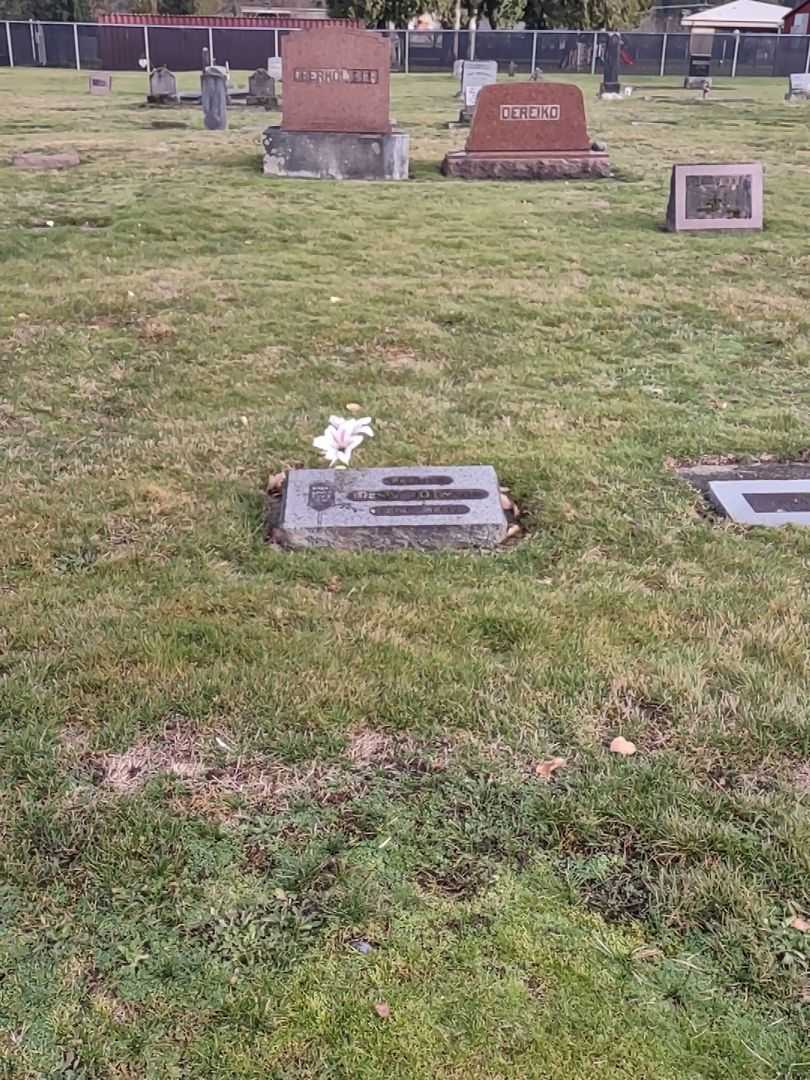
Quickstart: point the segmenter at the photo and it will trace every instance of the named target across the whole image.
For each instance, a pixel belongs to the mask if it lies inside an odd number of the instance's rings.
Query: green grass
[[[393,113],[412,134],[412,183],[383,185],[266,181],[258,170],[263,112],[234,113],[229,133],[204,133],[196,110],[158,116],[188,121],[188,130],[154,130],[141,76],[115,75],[112,98],[90,98],[76,73],[0,71],[0,159],[19,149],[78,148],[83,166],[61,174],[21,173],[0,163],[0,513],[0,926],[0,1075],[9,1077],[531,1080],[803,1077],[810,1074],[810,938],[788,924],[810,914],[809,533],[794,529],[750,532],[710,521],[671,464],[706,457],[807,454],[810,269],[805,206],[810,189],[808,110],[782,104],[783,81],[728,81],[706,102],[651,78],[619,105],[594,101],[595,81],[584,79],[591,136],[609,142],[615,180],[539,185],[448,182],[436,167],[465,136],[445,129],[458,107],[450,77],[394,78]],[[329,415],[354,400],[374,417],[379,436],[362,447],[361,465],[491,462],[527,512],[527,539],[499,555],[282,553],[262,543],[262,490],[268,471],[317,461],[309,443]],[[766,163],[766,229],[760,234],[667,235],[661,229],[673,161],[762,159]],[[536,762],[559,754],[569,762],[548,784],[534,776]],[[618,759],[605,748],[619,732],[639,745],[635,758]]]

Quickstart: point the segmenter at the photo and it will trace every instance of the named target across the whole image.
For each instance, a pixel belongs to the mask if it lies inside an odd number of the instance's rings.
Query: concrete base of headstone
[[[479,180],[532,180],[583,179],[610,177],[609,155],[602,152],[547,152],[540,154],[531,152],[506,154],[478,152],[457,151],[446,154],[442,166],[443,175],[456,178]]]
[[[616,83],[605,84],[604,82],[600,84],[598,95],[599,99],[615,100],[619,100],[623,98],[624,94],[621,84]]]
[[[274,126],[266,129],[263,138],[264,152],[263,171],[266,176],[311,179],[355,180],[407,180],[409,171],[409,135],[396,129],[386,134],[364,134],[337,132],[315,132],[287,131]]]
[[[246,106],[259,107],[263,107],[268,110],[279,110],[279,102],[277,97],[258,97],[248,93],[243,101]],[[229,95],[229,104],[235,104],[234,95]]]
[[[704,76],[685,76],[683,86],[687,89],[702,89],[706,83],[711,90],[712,85],[712,79]]]
[[[180,103],[180,99],[178,95],[160,94],[162,95],[148,95],[146,100],[148,105],[167,106],[175,106]],[[198,103],[199,101],[199,95],[195,95]]]

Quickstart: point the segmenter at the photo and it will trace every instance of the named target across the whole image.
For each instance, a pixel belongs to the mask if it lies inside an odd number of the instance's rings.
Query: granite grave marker
[[[810,526],[810,479],[796,480],[773,480],[760,480],[711,481],[709,485],[709,496],[713,503],[732,520],[742,524],[778,527],[790,524]]]
[[[676,165],[672,168],[669,202],[667,212],[667,228],[671,231],[734,230],[740,229],[759,230],[763,225],[763,175],[761,163],[692,164]]]
[[[476,87],[480,88],[497,82],[498,66],[496,61],[463,61],[461,93],[463,98],[468,87]]]
[[[267,109],[276,108],[278,104],[275,91],[275,80],[263,69],[258,69],[249,77],[247,103],[262,105]]]
[[[264,134],[264,171],[266,175],[329,179],[408,179],[408,135],[391,127],[389,116],[390,42],[374,32],[329,28],[285,36],[282,45],[284,88],[281,127],[269,127]]]
[[[622,40],[620,34],[613,32],[608,34],[604,50],[603,80],[600,86],[599,97],[617,97],[621,95],[621,86],[619,80],[619,73],[620,53]]]
[[[91,95],[100,96],[105,96],[111,94],[112,84],[112,76],[108,73],[94,73],[89,76],[88,85],[88,90]]]
[[[798,74],[789,74],[789,86],[787,94],[785,96],[785,101],[802,100],[810,100],[810,74]]]
[[[609,160],[606,152],[594,150],[587,133],[583,94],[576,85],[545,82],[526,82],[515,84],[496,84],[480,88],[470,134],[464,150],[450,153],[444,159],[442,170],[447,175],[473,179],[549,179],[609,175]]]
[[[227,130],[228,122],[227,108],[228,104],[228,72],[224,67],[216,66],[210,66],[201,74],[201,101],[205,126],[207,130]]]
[[[155,104],[172,104],[178,102],[177,84],[175,75],[166,67],[161,66],[152,70],[149,77],[149,89],[148,102]]]
[[[494,548],[505,539],[508,525],[501,503],[499,484],[494,469],[489,466],[463,467],[405,467],[361,469],[300,469],[289,472],[283,496],[278,540],[289,548],[319,547],[386,550],[408,548],[427,550],[465,547]]]

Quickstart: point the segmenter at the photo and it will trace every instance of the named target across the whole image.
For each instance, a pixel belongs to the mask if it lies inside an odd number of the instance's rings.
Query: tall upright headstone
[[[391,127],[389,115],[390,43],[383,36],[365,31],[328,28],[286,35],[282,43],[282,63],[284,87],[281,127],[269,127],[264,134],[264,169],[265,175],[328,179],[406,179],[408,174],[408,135]]]
[[[620,33],[612,32],[608,34],[604,52],[603,80],[599,92],[599,97],[617,95],[621,95],[621,88],[619,80],[619,70],[621,46],[622,41]]]
[[[225,130],[228,125],[227,107],[228,103],[228,74],[225,68],[216,66],[208,66],[201,76],[201,102],[205,127],[209,130]]]
[[[463,98],[468,87],[483,87],[497,82],[498,66],[496,61],[464,61],[461,76],[461,93]]]
[[[247,103],[262,105],[266,108],[276,108],[278,104],[275,91],[275,81],[265,69],[258,69],[249,76]]]
[[[478,94],[471,131],[464,150],[446,154],[441,170],[447,175],[471,179],[522,179],[535,180],[609,176],[609,160],[606,152],[594,150],[587,134],[584,102],[581,90],[573,84],[526,82],[497,84],[483,87]]]

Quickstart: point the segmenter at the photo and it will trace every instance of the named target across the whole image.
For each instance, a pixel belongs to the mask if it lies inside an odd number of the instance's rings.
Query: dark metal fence
[[[261,68],[269,58],[279,56],[284,35],[306,30],[266,27],[229,27],[27,22],[0,22],[0,66],[34,66],[121,71],[164,65],[175,71],[199,70],[203,47],[218,61],[239,70]],[[601,74],[606,35],[597,31],[412,31],[386,31],[391,42],[392,70],[410,73],[448,73],[457,59],[495,60],[503,70],[527,73],[538,67],[550,76],[557,72]],[[810,71],[810,36],[787,34],[718,34],[714,36],[712,74],[716,76],[779,76]],[[653,75],[684,76],[688,69],[688,33],[623,33],[619,70],[625,79]]]

